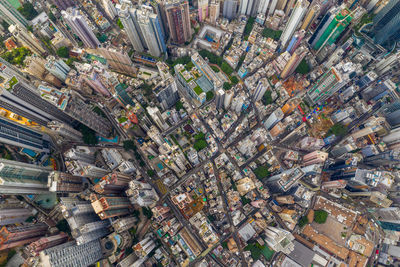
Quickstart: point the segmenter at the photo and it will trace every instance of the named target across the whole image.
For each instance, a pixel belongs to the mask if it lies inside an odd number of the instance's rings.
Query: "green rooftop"
[[[197,85],[194,89],[193,87],[194,92],[198,95],[201,95],[199,94],[203,93],[203,91],[199,85]]]

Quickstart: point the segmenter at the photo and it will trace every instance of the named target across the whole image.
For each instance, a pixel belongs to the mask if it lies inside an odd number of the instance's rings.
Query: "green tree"
[[[200,151],[206,147],[207,147],[207,142],[204,140],[199,140],[195,142],[193,146],[196,151]]]
[[[59,57],[64,58],[68,58],[69,56],[69,48],[64,46],[63,46],[59,48],[56,52]]]
[[[216,73],[219,73],[220,71],[220,69],[219,68],[215,66],[211,66],[212,70]]]
[[[299,227],[302,227],[309,223],[307,216],[304,216],[300,218],[298,222]]]
[[[153,213],[150,208],[144,207],[142,207],[142,213],[149,219],[151,219],[153,215]]]
[[[56,224],[56,228],[60,231],[67,233],[71,233],[71,232],[68,222],[67,223],[66,219],[64,219],[60,221]]]
[[[38,14],[39,13],[35,10],[33,5],[29,2],[25,2],[22,6],[18,8],[18,10],[27,20],[31,20],[37,16]]]
[[[194,66],[193,62],[191,61],[187,63],[185,67],[189,72]]]
[[[255,21],[255,18],[251,17],[250,17],[247,22],[243,33],[244,38],[246,41],[251,32]]]
[[[2,20],[1,23],[2,26],[5,30],[6,31],[8,32],[8,28],[10,25],[4,20]]]
[[[234,70],[233,69],[227,62],[223,61],[221,65],[221,70],[228,75],[231,75],[232,74]]]
[[[310,68],[308,64],[307,63],[304,58],[302,60],[295,70],[296,73],[302,74],[306,74],[310,72]]]
[[[348,132],[348,131],[347,127],[340,123],[336,123],[329,129],[327,135],[334,134],[336,136],[345,136]]]
[[[264,94],[262,98],[262,101],[264,105],[267,105],[272,104],[273,101],[271,95],[272,94],[271,90],[267,90]]]
[[[93,145],[98,143],[98,139],[97,139],[95,131],[89,128],[85,125],[81,124],[79,128],[79,131],[82,133],[83,137],[83,142],[86,144]]]
[[[120,18],[118,18],[117,22],[117,26],[118,25],[120,29],[124,29],[124,27],[121,21],[120,22]]]
[[[54,14],[50,11],[48,15],[49,19],[53,22],[57,22],[55,21],[57,20]]]
[[[131,150],[136,151],[137,148],[133,140],[127,140],[123,142],[123,147],[125,151],[129,151]]]
[[[326,221],[328,216],[328,212],[327,212],[324,210],[318,210],[314,211],[314,221],[319,224],[324,224]]]
[[[257,167],[254,171],[254,173],[259,180],[261,180],[265,178],[270,176],[269,166],[267,165],[263,166],[261,166]]]
[[[147,172],[148,176],[152,177],[156,175],[154,174],[156,174],[154,170],[151,169],[147,170]]]
[[[179,100],[178,100],[175,105],[176,110],[178,111],[184,108],[183,105],[183,103]]]
[[[209,101],[213,99],[214,95],[215,94],[211,91],[208,91],[206,94],[206,101]]]
[[[223,84],[223,89],[226,90],[228,90],[232,88],[232,85],[230,83],[226,82]]]
[[[230,79],[232,83],[232,84],[236,85],[239,81],[239,79],[235,76],[231,76]]]
[[[275,40],[278,40],[280,37],[282,33],[282,31],[277,30],[277,31],[266,27],[266,29],[265,27],[262,33],[262,36],[266,38],[271,38]]]
[[[238,64],[236,68],[236,71],[238,71],[243,63],[245,59],[245,55],[242,55],[239,59]]]
[[[13,65],[24,66],[24,61],[26,57],[32,54],[30,50],[24,47],[20,47],[7,52],[0,56],[4,59]]]

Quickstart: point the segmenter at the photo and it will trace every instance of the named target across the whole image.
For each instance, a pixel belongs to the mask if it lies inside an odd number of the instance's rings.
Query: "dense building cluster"
[[[398,266],[400,259],[400,0],[323,1],[319,0],[175,0],[132,1],[128,0],[0,0],[0,265],[8,267],[57,267],[114,266],[118,267],[171,266],[211,267],[215,266],[288,267],[330,266],[335,267]]]

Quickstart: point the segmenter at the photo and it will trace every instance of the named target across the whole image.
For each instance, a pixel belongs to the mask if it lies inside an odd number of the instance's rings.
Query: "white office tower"
[[[232,101],[234,95],[234,91],[232,90],[230,90],[225,92],[224,103],[224,108],[227,110],[230,105]]]
[[[224,106],[225,91],[222,89],[220,89],[215,92],[216,93],[215,100],[216,108],[219,109],[223,108]]]
[[[106,13],[111,19],[115,19],[118,14],[118,13],[112,1],[110,0],[102,0],[102,4]]]
[[[221,2],[218,0],[211,0],[209,10],[209,20],[211,24],[215,25],[217,20],[219,17],[220,12],[220,8]]]
[[[67,24],[77,36],[81,39],[84,44],[85,47],[92,48],[96,48],[100,46],[100,42],[99,41],[95,35],[92,30],[86,22],[83,16],[81,15],[79,10],[71,8],[69,8],[65,11],[61,11],[61,13],[64,19]]]
[[[121,22],[124,28],[124,30],[135,51],[143,52],[145,48],[141,40],[145,39],[141,34],[139,25],[137,23],[137,13],[136,15],[137,10],[133,8],[131,2],[124,0],[121,5],[117,5],[118,14]]]
[[[88,266],[94,264],[102,258],[102,250],[101,245],[99,239],[81,245],[77,245],[74,240],[42,251],[41,251],[39,255],[40,261],[43,267],[54,267],[77,266]]]
[[[82,137],[83,137],[81,133],[70,126],[68,124],[57,121],[50,121],[47,126],[51,129],[51,130],[60,135],[64,138],[71,141],[82,142]]]
[[[282,252],[285,254],[290,254],[294,249],[294,242],[293,244],[294,237],[290,232],[283,229],[270,226],[269,225],[265,231],[265,236],[266,236],[265,240],[270,248],[277,252]]]
[[[253,95],[253,99],[255,102],[261,100],[264,94],[270,86],[268,81],[266,78],[262,78],[258,83],[255,89],[254,90]]]
[[[46,51],[42,46],[40,42],[33,34],[29,32],[24,28],[20,26],[16,25],[10,25],[8,29],[17,40],[21,44],[26,47],[34,53],[38,55],[42,55],[46,53]]]
[[[19,194],[39,194],[48,192],[47,184],[49,175],[52,170],[49,168],[10,160],[0,159],[0,194],[12,195]]]
[[[140,10],[137,11],[137,20],[144,38],[148,50],[151,55],[159,57],[162,53],[166,52],[166,48],[161,28],[160,19],[157,14],[153,13],[152,8],[148,6],[143,5]]]
[[[285,47],[287,43],[290,39],[295,31],[298,25],[301,21],[307,10],[309,3],[307,0],[299,0],[296,4],[289,19],[283,32],[280,38],[282,48],[283,47]]]
[[[270,0],[260,0],[257,13],[260,14],[265,15],[268,9],[269,3],[270,5]]]
[[[269,9],[268,14],[270,17],[273,13],[274,15],[274,13],[278,0],[271,0],[271,4]]]
[[[156,192],[153,187],[149,184],[144,182],[142,182],[135,180],[133,180],[129,182],[129,189],[126,190],[126,194],[130,197],[130,201],[134,204],[137,204],[141,206],[154,206],[159,199],[159,198]]]
[[[155,123],[159,128],[160,130],[164,130],[168,129],[168,125],[165,121],[160,111],[157,107],[147,107],[146,109],[148,113],[151,117]]]

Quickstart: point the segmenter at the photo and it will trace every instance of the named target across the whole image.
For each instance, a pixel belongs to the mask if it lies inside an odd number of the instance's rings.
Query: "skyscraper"
[[[62,193],[77,193],[82,191],[83,189],[83,178],[79,176],[74,176],[68,173],[58,172],[59,171],[55,171],[51,172],[48,178],[48,183],[49,191],[53,192]]]
[[[220,89],[215,92],[216,95],[215,99],[216,109],[220,109],[224,107],[224,105],[225,91],[222,89]]]
[[[0,206],[0,225],[6,225],[20,223],[25,222],[26,219],[33,214],[31,209],[25,208],[21,206],[23,205],[16,206],[15,204],[1,203]]]
[[[47,124],[47,125],[49,129],[60,135],[64,138],[71,141],[82,142],[82,137],[83,137],[81,133],[70,126],[68,124],[59,122],[60,121],[52,121]]]
[[[270,0],[260,0],[260,2],[258,8],[258,12],[257,10],[258,14],[260,14],[265,15],[268,9],[269,3],[270,5]]]
[[[102,258],[102,251],[100,241],[97,239],[90,242],[81,245],[77,245],[74,241],[72,241],[53,247],[41,251],[39,255],[41,263],[45,266],[59,267],[68,266],[88,266],[94,264]]]
[[[313,104],[318,102],[320,98],[324,96],[324,98],[331,95],[332,94],[331,90],[334,88],[337,83],[341,82],[341,78],[339,74],[333,66],[331,69],[326,72],[319,78],[315,84],[307,93],[308,98]]]
[[[130,42],[132,45],[135,51],[143,52],[145,48],[142,42],[143,38],[139,25],[137,23],[137,14],[138,10],[134,9],[129,1],[122,1],[122,4],[117,6],[119,17],[122,24]]]
[[[6,144],[29,149],[39,152],[50,152],[50,138],[48,135],[37,132],[16,122],[0,117],[0,142]]]
[[[149,51],[151,55],[159,57],[161,54],[166,52],[166,47],[163,34],[159,16],[153,13],[151,7],[144,6],[143,5],[137,14],[138,23],[143,34],[144,40]]]
[[[72,7],[75,6],[75,1],[73,0],[53,0],[54,4],[60,9],[62,10],[66,10],[68,7]]]
[[[258,83],[255,89],[254,88],[253,99],[255,102],[261,100],[261,99],[266,91],[270,86],[268,81],[265,77],[258,82]]]
[[[61,233],[51,236],[47,237],[43,237],[31,243],[25,247],[25,251],[26,251],[28,255],[34,256],[38,256],[40,251],[49,248],[59,245],[67,241],[69,236],[63,232],[59,232]]]
[[[171,108],[179,99],[179,96],[176,82],[174,78],[170,77],[168,79],[164,80],[153,89],[153,91],[155,94],[163,109],[164,110]]]
[[[1,19],[6,21],[9,25],[17,25],[25,29],[26,26],[28,26],[28,21],[8,2],[10,1],[4,0],[0,0],[0,17]]]
[[[46,64],[45,65],[46,70],[47,70],[61,81],[63,81],[64,82],[67,77],[68,74],[71,69],[64,61],[60,59],[56,60],[53,56],[50,56],[48,59]]]
[[[323,18],[312,36],[308,41],[314,49],[318,51],[326,45],[332,45],[340,35],[350,23],[352,19],[352,14],[347,8],[337,7],[338,8],[333,8],[327,12]]]
[[[46,51],[42,46],[38,39],[31,33],[27,31],[24,27],[17,25],[11,25],[10,27],[9,25],[9,30],[13,35],[21,44],[29,49],[34,53],[38,55],[42,55],[46,53]]]
[[[48,183],[48,177],[51,171],[51,168],[41,167],[36,165],[2,159],[0,159],[0,194],[12,195],[15,194],[37,194],[44,193],[48,192],[47,181]]]
[[[68,25],[72,30],[81,40],[84,43],[85,47],[94,48],[100,47],[100,43],[96,36],[83,17],[80,13],[78,9],[70,8],[69,8],[65,11],[61,11],[61,13],[64,19]]]
[[[147,183],[134,180],[133,180],[129,182],[129,188],[126,192],[126,194],[130,197],[130,201],[134,204],[137,204],[141,206],[151,206],[155,204],[158,200],[159,198],[153,187],[151,185]]]
[[[218,0],[211,0],[209,10],[209,20],[211,24],[215,25],[216,22],[219,17],[220,11],[220,3],[222,3]]]
[[[307,0],[299,0],[296,4],[282,34],[280,38],[282,48],[283,47],[285,47],[287,43],[290,39],[292,36],[298,25],[301,21],[304,15],[307,10],[309,3]]]
[[[172,41],[178,44],[182,44],[190,40],[192,35],[190,18],[189,13],[189,5],[187,0],[168,0],[165,5],[165,9],[168,25],[169,30]]]
[[[208,16],[208,0],[198,0],[198,16],[199,22],[203,22]]]
[[[20,226],[12,226],[8,227],[4,226],[0,229],[0,251],[3,250],[20,246],[25,244],[30,243],[38,239],[44,235],[48,231],[48,226],[44,223],[39,223],[33,224],[27,224]]]
[[[237,13],[238,1],[236,0],[227,0],[223,2],[223,17],[227,18],[227,19],[231,20],[235,18],[236,18]]]
[[[69,116],[52,104],[41,97],[37,89],[31,86],[24,77],[5,64],[2,63],[0,58],[0,75],[3,79],[0,83],[0,107],[8,110],[26,118],[44,126],[49,122],[53,120],[57,120],[68,123],[71,123],[75,120]]]
[[[107,229],[110,225],[108,221],[104,221],[100,220],[99,216],[95,213],[89,201],[83,201],[76,198],[70,197],[61,197],[60,200],[60,208],[62,212],[63,217],[66,219],[71,230],[72,235],[75,239],[78,245],[84,244],[105,236],[111,232]]]
[[[392,45],[400,40],[400,0],[390,0],[389,3],[384,6],[373,19],[373,25],[371,31],[372,36],[373,34],[374,42],[380,45]]]
[[[303,59],[305,56],[307,52],[307,49],[301,47],[294,52],[282,71],[282,72],[280,75],[282,79],[285,79],[291,75]]]
[[[90,198],[92,203],[91,203],[94,210],[97,213],[101,220],[103,220],[117,216],[125,215],[130,213],[130,210],[132,206],[128,198],[124,197],[112,197],[106,196],[100,197],[95,194],[91,194]]]
[[[319,14],[320,6],[317,4],[315,4],[309,9],[307,14],[304,19],[302,24],[301,27],[302,30],[307,30],[308,28],[314,20],[318,15]]]

